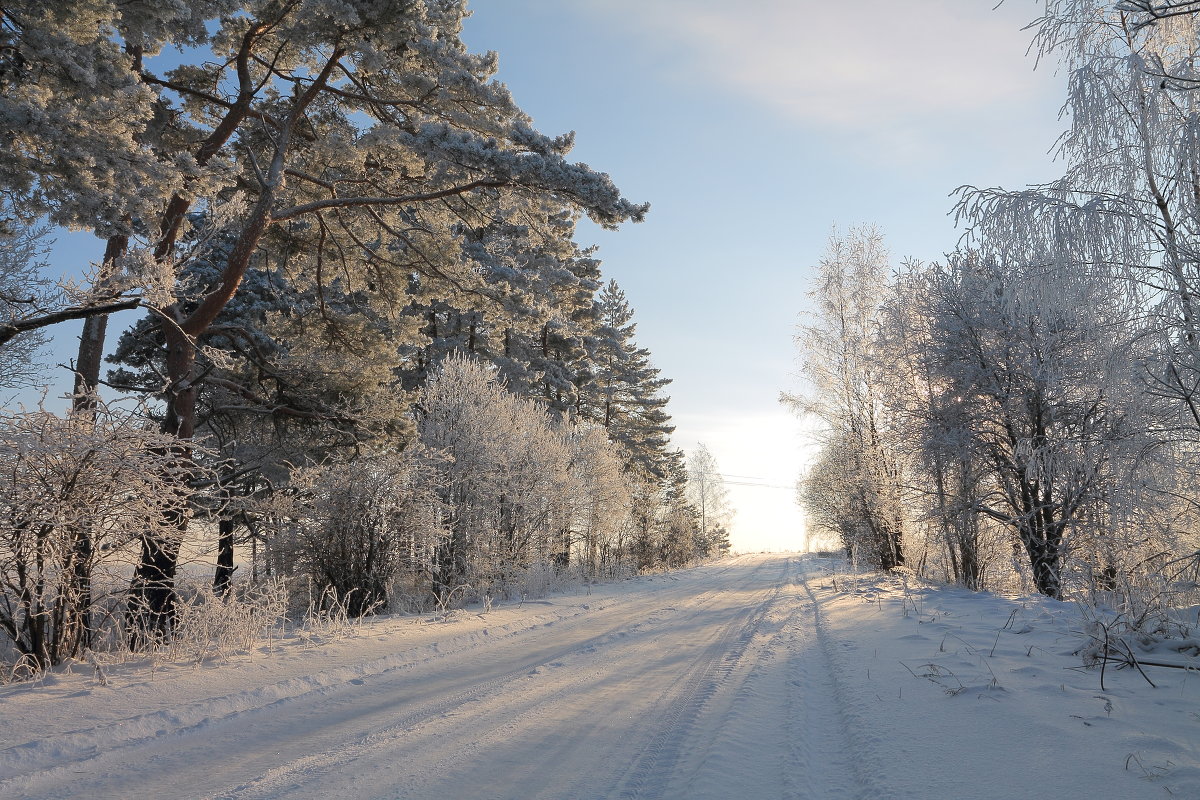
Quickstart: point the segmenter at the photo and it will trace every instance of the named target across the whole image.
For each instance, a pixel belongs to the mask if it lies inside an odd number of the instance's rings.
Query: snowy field
[[[218,664],[115,667],[103,685],[89,668],[54,675],[39,683],[0,688],[0,797],[7,798],[824,798],[1200,798],[1200,674],[1147,666],[1154,688],[1134,670],[1108,669],[1102,692],[1098,671],[1080,669],[1079,614],[1068,604],[907,586],[895,577],[831,575],[828,562],[810,555],[746,555],[691,570],[594,588],[588,593],[461,613],[446,622],[402,616],[368,622],[352,637],[318,646],[295,639]]]

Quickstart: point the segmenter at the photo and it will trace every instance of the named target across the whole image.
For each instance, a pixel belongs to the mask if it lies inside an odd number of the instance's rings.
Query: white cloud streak
[[[984,113],[989,119],[1021,117],[1038,97],[1038,117],[1045,117],[1045,99],[1059,93],[1045,66],[1035,75],[1032,60],[1024,57],[1032,34],[1019,29],[1037,13],[1033,3],[1009,3],[993,12],[994,0],[751,0],[736,4],[721,0],[585,0],[588,13],[612,25],[623,26],[666,47],[677,60],[669,67],[677,81],[710,81],[768,108],[793,123],[839,131],[883,130],[902,138],[917,138],[933,117],[963,120]]]

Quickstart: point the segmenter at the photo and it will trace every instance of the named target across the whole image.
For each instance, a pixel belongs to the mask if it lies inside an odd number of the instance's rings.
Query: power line
[[[756,481],[761,481],[765,479],[758,476],[751,476],[737,475],[715,472],[705,472],[696,473],[698,474],[745,480]]]
[[[725,485],[730,486],[734,486],[760,488],[783,489],[791,491],[795,490],[795,486],[787,486],[762,483],[755,483],[735,481],[726,481]]]
[[[738,486],[760,488],[766,488],[794,490],[795,486],[789,486],[777,485],[765,483],[763,478],[752,476],[744,476],[713,472],[702,472],[697,474],[719,477],[722,478],[722,484],[729,486]],[[736,480],[724,480],[727,478],[731,478]]]

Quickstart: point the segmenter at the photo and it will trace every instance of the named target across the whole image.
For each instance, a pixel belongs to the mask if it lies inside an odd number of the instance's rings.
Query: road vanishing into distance
[[[615,591],[526,602],[497,630],[488,629],[487,614],[477,615],[469,636],[455,636],[456,622],[436,626],[448,645],[430,644],[408,663],[385,660],[377,671],[247,709],[223,714],[216,699],[201,720],[171,719],[169,712],[158,734],[106,741],[94,730],[73,731],[61,752],[38,740],[25,744],[41,755],[0,783],[0,796],[19,798],[457,798],[825,798],[870,796],[869,778],[857,774],[856,743],[846,724],[847,709],[837,690],[818,607],[805,579],[816,563],[808,556],[755,554],[618,585]],[[398,652],[407,646],[403,630],[395,636]],[[84,736],[90,745],[71,749],[70,741]]]

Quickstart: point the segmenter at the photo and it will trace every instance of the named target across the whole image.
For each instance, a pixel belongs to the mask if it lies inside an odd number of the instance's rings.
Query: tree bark
[[[236,526],[234,519],[220,519],[219,526],[217,561],[213,587],[214,594],[219,597],[224,597],[230,588],[234,571],[234,533]]]
[[[74,533],[69,583],[61,624],[66,629],[63,634],[70,650],[67,655],[76,655],[81,648],[92,647],[93,631],[91,621],[92,592],[91,571],[95,537],[86,519]],[[103,356],[108,316],[106,312],[85,317],[76,360],[72,407],[72,415],[83,420],[95,421],[97,393]],[[99,281],[107,283],[116,268],[116,262],[128,249],[128,235],[114,235],[107,240]]]
[[[202,299],[195,309],[185,315],[178,305],[169,310],[177,324],[164,326],[168,386],[165,399],[167,408],[162,430],[180,441],[174,449],[180,464],[186,467],[192,460],[191,440],[195,434],[198,375],[196,371],[197,339],[204,334],[236,293],[263,236],[272,221],[271,210],[284,183],[285,165],[292,132],[306,109],[324,85],[345,51],[338,48],[331,54],[319,75],[294,101],[286,121],[279,127],[268,175],[262,176],[261,194],[246,217],[223,268],[218,285]],[[169,540],[143,535],[141,557],[130,588],[128,617],[130,642],[135,647],[170,638],[174,625],[175,583],[179,545],[189,521],[186,511],[171,511],[167,520],[178,533]],[[206,160],[219,149],[249,112],[248,77],[244,65],[260,25],[247,34],[238,57],[243,86],[239,101],[202,147],[200,154]],[[176,217],[171,215],[177,204],[174,200],[168,210],[160,249],[164,258],[175,235]],[[187,481],[188,468],[178,470],[179,481]]]
[[[73,412],[94,416],[95,398],[103,356],[108,316],[107,312],[85,317],[75,367]],[[104,282],[108,282],[116,268],[116,262],[128,249],[128,235],[114,235],[108,239],[103,258],[100,280],[102,290]],[[135,307],[138,301],[132,301]]]
[[[127,631],[130,647],[137,650],[168,640],[173,632],[175,616],[175,583],[179,546],[178,538],[163,539],[144,533],[141,537],[141,556],[131,584],[127,614]],[[186,516],[181,514],[181,519],[186,521]]]
[[[1028,554],[1036,588],[1040,593],[1055,599],[1061,599],[1062,590],[1061,583],[1061,552],[1056,537],[1027,529],[1021,531],[1021,538]]]
[[[128,637],[131,648],[135,650],[170,638],[174,628],[175,582],[179,545],[188,523],[188,514],[180,509],[168,512],[168,521],[179,534],[168,539],[143,534],[141,538],[141,555],[130,586],[127,616]],[[193,340],[177,326],[165,326],[164,331],[167,350],[166,366],[170,382],[167,395],[167,412],[161,429],[179,439],[174,455],[183,464],[190,463],[192,455],[189,443],[194,433],[196,400],[195,369],[196,348]],[[188,470],[183,469],[176,480],[185,481]]]

